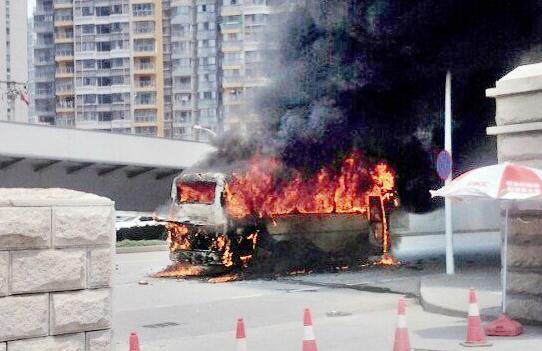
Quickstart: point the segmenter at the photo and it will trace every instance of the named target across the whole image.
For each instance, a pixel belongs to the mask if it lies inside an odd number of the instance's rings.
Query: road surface
[[[392,350],[398,294],[372,292],[359,289],[328,287],[292,280],[256,280],[214,284],[199,280],[156,279],[146,277],[149,273],[156,272],[168,264],[167,253],[161,252],[116,255],[116,261],[114,300],[114,325],[116,350],[128,351],[128,337],[131,330],[136,330],[140,337],[141,351],[202,351],[235,350],[235,325],[237,317],[244,317],[247,329],[248,349],[261,351],[300,350],[303,333],[302,314],[305,307],[312,308],[316,336],[320,351]],[[459,342],[465,337],[465,319],[425,313],[413,298],[408,298],[408,319],[413,348],[429,350],[460,350]],[[519,339],[496,339],[491,350],[511,350],[528,349],[541,333],[539,328],[527,328],[528,335]],[[404,271],[372,273],[372,279],[405,282],[425,272],[406,268]],[[141,279],[147,280],[149,285],[138,285]]]

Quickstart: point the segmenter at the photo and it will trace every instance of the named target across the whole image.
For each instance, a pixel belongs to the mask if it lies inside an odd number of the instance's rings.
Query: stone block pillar
[[[542,169],[542,63],[520,66],[496,82],[496,87],[487,90],[486,95],[496,99],[496,126],[487,128],[487,134],[497,136],[498,154],[499,163],[507,161],[536,168]],[[542,202],[516,202],[510,212],[509,231],[508,269],[509,273],[508,284],[508,312],[514,318],[538,323],[542,322]]]
[[[115,215],[114,204],[111,200],[93,195],[64,189],[0,189],[0,350],[21,351],[37,350],[44,351],[112,351],[112,299],[111,288],[115,234],[114,219]]]

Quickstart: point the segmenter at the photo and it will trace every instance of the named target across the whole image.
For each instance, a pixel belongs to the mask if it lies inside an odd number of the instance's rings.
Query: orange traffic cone
[[[317,351],[317,347],[312,323],[312,319],[310,310],[307,307],[304,311],[304,334],[302,351]]]
[[[478,305],[477,303],[476,292],[472,287],[469,291],[469,300],[468,321],[466,341],[461,343],[462,346],[471,347],[478,347],[491,346],[491,344],[487,342],[485,333],[482,328]]]
[[[410,344],[408,331],[406,319],[406,306],[405,301],[403,297],[400,297],[398,305],[398,314],[397,325],[395,333],[395,337],[393,351],[410,351]]]
[[[236,351],[247,351],[246,339],[246,335],[245,331],[244,322],[242,318],[237,319],[236,340]]]
[[[134,331],[132,331],[129,340],[129,351],[140,351],[139,343],[139,339],[136,332]]]

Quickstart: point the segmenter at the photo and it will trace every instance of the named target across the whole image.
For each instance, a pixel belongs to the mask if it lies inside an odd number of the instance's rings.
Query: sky
[[[35,1],[37,0],[27,0],[28,6],[28,16],[31,17],[32,15],[33,8],[35,5]]]

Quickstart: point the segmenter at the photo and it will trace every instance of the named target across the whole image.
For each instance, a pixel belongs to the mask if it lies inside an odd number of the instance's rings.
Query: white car
[[[165,239],[165,227],[164,229],[165,222],[155,220],[151,213],[132,212],[122,211],[117,211],[116,216],[116,222],[117,242],[125,239],[134,240],[148,240]]]

